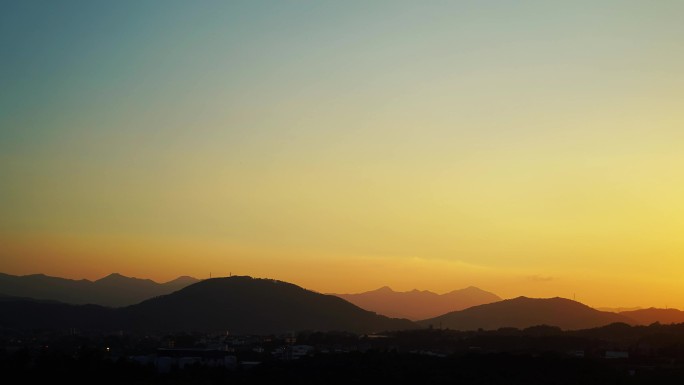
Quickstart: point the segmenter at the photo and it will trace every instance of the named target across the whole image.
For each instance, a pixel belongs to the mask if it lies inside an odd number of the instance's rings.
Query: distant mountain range
[[[71,304],[96,304],[106,306],[118,307],[131,305],[154,297],[171,293],[197,282],[195,278],[184,276],[165,283],[157,283],[148,279],[131,278],[115,273],[95,281],[83,280],[74,280],[48,276],[41,274],[17,276],[0,273],[0,292],[6,296],[53,300]]]
[[[452,291],[441,295],[430,291],[422,291],[416,290],[404,292],[397,292],[386,286],[376,290],[355,294],[333,294],[360,307],[391,317],[407,318],[413,320],[420,320],[435,317],[453,311],[461,310],[474,306],[500,301],[500,297],[494,294],[472,286],[464,289]]]
[[[22,299],[0,298],[0,327],[16,329],[72,328],[91,329],[158,331],[227,331],[244,334],[267,334],[310,330],[329,331],[336,330],[363,333],[377,331],[410,329],[418,326],[409,320],[388,318],[360,308],[338,297],[316,293],[288,283],[274,280],[235,276],[201,281],[171,294],[150,299],[136,305],[115,309],[92,305],[75,305]]]
[[[430,319],[419,321],[420,325],[462,330],[497,329],[505,327],[524,328],[537,325],[543,325],[556,326],[566,330],[584,329],[597,327],[617,322],[628,323],[635,323],[629,318],[620,314],[599,311],[578,302],[562,298],[552,298],[544,299],[520,297],[489,304],[472,307],[464,310],[452,312]]]
[[[155,331],[225,331],[242,334],[266,334],[305,331],[343,331],[364,333],[427,327],[467,330],[483,329],[488,330],[510,327],[522,329],[540,325],[554,326],[566,330],[589,329],[615,323],[638,325],[684,323],[684,312],[674,309],[643,309],[617,313],[599,311],[578,302],[562,298],[541,299],[521,297],[479,305],[414,322],[407,319],[390,318],[359,307],[340,297],[317,293],[286,282],[238,276],[197,281],[191,278],[183,278],[163,284],[113,274],[99,281],[74,281],[40,275],[17,277],[0,274],[1,287],[13,289],[0,292],[0,329],[59,329]],[[405,298],[407,309],[432,311],[442,298],[496,299],[494,295],[475,288],[469,288],[442,295],[418,291],[397,293],[387,287],[372,292],[359,294],[354,299],[385,298],[398,301],[390,305],[399,306],[401,298]],[[68,304],[53,299],[57,298],[80,302],[109,301],[117,303],[143,295],[151,298],[130,306],[115,308],[91,304],[86,305]],[[421,299],[426,302],[424,307],[415,306]],[[171,293],[160,295],[160,287]],[[78,287],[92,293],[78,293]],[[27,283],[37,283],[35,287]]]

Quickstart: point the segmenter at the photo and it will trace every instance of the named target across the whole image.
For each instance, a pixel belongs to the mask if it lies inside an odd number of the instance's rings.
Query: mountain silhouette
[[[172,294],[152,299],[124,309],[132,322],[131,327],[136,329],[159,330],[226,330],[242,333],[253,333],[257,334],[303,330],[318,330],[322,331],[337,330],[360,332],[407,329],[416,327],[409,320],[388,318],[360,308],[338,297],[316,293],[286,282],[267,279],[257,279],[245,276],[234,276],[229,278],[218,278],[201,281]]]
[[[433,292],[415,290],[404,292],[397,292],[386,286],[376,290],[355,294],[333,294],[363,308],[391,317],[407,318],[413,320],[420,320],[438,316],[448,312],[460,310],[479,305],[500,301],[502,299],[494,294],[472,286],[464,289],[452,291],[441,295]]]
[[[194,278],[184,276],[165,283],[158,283],[148,279],[131,278],[115,273],[95,281],[84,280],[74,280],[37,274],[21,276],[17,276],[0,273],[0,292],[8,296],[55,300],[61,302],[73,304],[94,304],[117,307],[135,304],[150,298],[174,292],[198,281]]]
[[[152,331],[225,331],[242,334],[264,334],[292,332],[306,330],[329,331],[337,330],[362,333],[387,330],[399,330],[417,328],[416,324],[408,320],[388,318],[360,308],[338,297],[316,293],[289,283],[267,279],[234,276],[229,278],[218,278],[201,281],[173,293],[144,301],[136,305],[115,309],[92,305],[71,305],[41,301],[0,298],[0,328],[35,329],[67,328]]]
[[[627,311],[639,310],[644,309],[641,307],[596,307],[597,310],[602,311],[608,312],[619,313]]]
[[[649,325],[657,322],[663,324],[684,323],[684,312],[677,309],[667,309],[650,308],[646,309],[620,312],[619,314],[634,320],[636,324],[645,325]]]
[[[525,328],[540,325],[556,326],[568,330],[572,330],[592,328],[618,322],[633,323],[634,321],[623,315],[606,312],[602,312],[575,301],[558,297],[546,299],[519,297],[518,298],[472,307],[464,310],[448,313],[441,316],[418,322],[422,325],[462,330],[475,330],[480,328],[490,330],[506,327]]]

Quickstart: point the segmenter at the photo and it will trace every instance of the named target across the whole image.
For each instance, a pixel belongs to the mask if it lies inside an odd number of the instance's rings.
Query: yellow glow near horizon
[[[120,12],[100,13],[84,8],[54,13],[20,9],[10,29],[20,37],[9,49],[6,93],[0,96],[0,121],[0,271],[13,274],[45,273],[59,276],[94,279],[113,272],[165,281],[180,275],[242,274],[286,280],[321,292],[356,292],[388,285],[398,290],[425,289],[443,292],[474,285],[504,296],[573,296],[594,306],[684,306],[684,236],[684,89],[681,10],[682,2],[544,5],[526,1],[493,7],[455,2],[451,4],[400,2],[308,6],[289,3],[264,5],[265,10],[240,1],[218,6],[210,12],[175,3],[162,13],[126,1],[117,6],[132,10],[125,24]],[[23,34],[35,19],[61,25],[51,34]]]

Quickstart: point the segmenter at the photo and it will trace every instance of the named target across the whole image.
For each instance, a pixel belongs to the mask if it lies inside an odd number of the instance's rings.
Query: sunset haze
[[[647,1],[486,1],[198,1],[5,1],[0,8],[0,272],[19,275],[39,273],[77,279],[99,279],[113,272],[164,282],[183,275],[198,277],[244,275],[288,281],[319,293],[358,293],[388,286],[397,291],[422,290],[444,293],[473,285],[503,297],[565,297],[593,306],[684,307],[684,1]]]

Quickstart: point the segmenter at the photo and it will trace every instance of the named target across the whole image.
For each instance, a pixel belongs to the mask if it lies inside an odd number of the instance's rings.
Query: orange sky
[[[358,292],[388,285],[398,290],[425,289],[442,292],[474,285],[504,296],[573,296],[594,306],[684,306],[684,150],[684,66],[682,1],[552,3],[525,1],[497,4],[387,1],[313,4],[305,2],[230,2],[199,9],[186,2],[169,1],[164,10],[137,2],[120,1],[101,6],[32,7],[18,2],[5,12],[0,106],[0,271],[15,274],[44,273],[58,276],[95,279],[113,272],[163,281],[181,275],[242,274],[286,280],[321,292]]]
[[[247,275],[285,280],[319,292],[360,292],[388,285],[397,290],[426,289],[441,293],[472,285],[491,291],[506,298],[522,295],[537,297],[561,296],[576,299],[594,306],[680,306],[681,286],[676,271],[655,280],[645,274],[634,273],[616,275],[610,270],[582,268],[563,270],[485,266],[449,259],[386,255],[334,255],[320,251],[288,255],[277,249],[254,248],[202,239],[196,243],[169,239],[160,240],[98,237],[85,241],[80,237],[58,238],[43,235],[32,239],[4,239],[2,244],[15,246],[7,249],[13,257],[6,260],[4,271],[15,274],[44,273],[62,277],[97,279],[113,272],[164,282],[181,275],[190,275],[200,278],[234,275]]]

